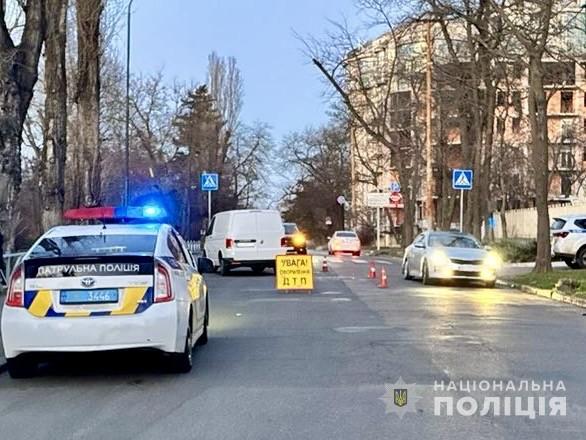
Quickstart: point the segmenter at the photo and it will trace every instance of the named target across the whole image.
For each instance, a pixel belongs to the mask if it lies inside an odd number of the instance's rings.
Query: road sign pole
[[[462,188],[460,191],[460,232],[463,232],[463,223],[464,205],[464,200],[463,202],[464,195],[464,191]]]
[[[211,220],[211,192],[213,191],[207,191],[208,193],[208,227],[209,227]]]
[[[377,250],[380,250],[380,230],[381,226],[380,213],[380,207],[377,207]]]

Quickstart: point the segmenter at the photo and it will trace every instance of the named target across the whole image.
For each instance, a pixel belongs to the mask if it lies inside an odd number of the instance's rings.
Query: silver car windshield
[[[429,243],[430,247],[440,247],[463,248],[468,248],[477,249],[481,248],[481,244],[472,237],[455,234],[432,234],[429,238]]]

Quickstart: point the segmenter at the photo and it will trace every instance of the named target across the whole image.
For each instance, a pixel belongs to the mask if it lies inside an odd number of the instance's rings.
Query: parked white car
[[[350,253],[355,256],[360,256],[361,252],[361,243],[357,234],[353,231],[336,231],[330,239],[328,243],[328,253],[331,255],[347,253]]]
[[[570,268],[577,269],[582,269],[586,268],[586,214],[574,215],[560,216],[553,219],[550,229],[551,237],[551,245],[552,257],[562,259]]]
[[[402,266],[402,274],[405,279],[420,278],[424,284],[431,284],[435,281],[442,280],[466,280],[481,281],[488,287],[492,287],[496,284],[497,271],[501,265],[501,260],[497,254],[486,249],[470,234],[455,232],[432,231],[420,234],[415,239],[405,250]]]
[[[222,275],[226,275],[232,268],[241,267],[251,267],[255,273],[262,273],[266,267],[274,267],[276,256],[284,253],[286,244],[283,240],[285,233],[280,213],[275,210],[254,210],[234,210],[217,213],[212,219],[207,231],[204,244],[204,255],[211,259]]]

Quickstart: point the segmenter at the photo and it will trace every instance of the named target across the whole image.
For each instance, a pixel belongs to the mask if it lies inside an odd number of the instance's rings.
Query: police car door
[[[186,244],[182,237],[177,232],[176,235],[179,242],[187,258],[192,273],[190,289],[193,289],[193,295],[195,296],[194,305],[196,312],[196,318],[199,322],[198,326],[203,326],[206,310],[207,292],[205,282],[197,267],[194,257],[188,249]]]
[[[167,243],[170,251],[179,267],[173,271],[173,281],[178,288],[177,298],[184,301],[188,301],[194,304],[193,310],[194,320],[192,330],[199,328],[199,320],[204,319],[199,316],[200,312],[198,307],[200,292],[200,280],[197,273],[194,268],[189,255],[182,245],[178,236],[174,230],[170,230],[168,234]]]

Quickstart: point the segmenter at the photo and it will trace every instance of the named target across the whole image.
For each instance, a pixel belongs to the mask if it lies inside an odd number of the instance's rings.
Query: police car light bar
[[[148,205],[140,207],[102,207],[80,208],[67,210],[64,214],[64,218],[68,220],[156,220],[165,218],[167,214],[164,208],[154,205]]]

